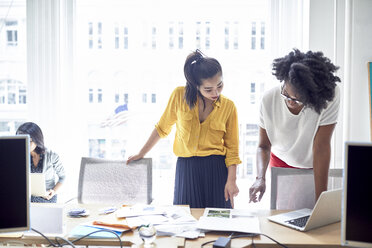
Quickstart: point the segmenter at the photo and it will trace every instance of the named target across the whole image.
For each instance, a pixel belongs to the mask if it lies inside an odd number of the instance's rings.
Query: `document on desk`
[[[196,228],[197,221],[191,214],[190,207],[180,206],[170,206],[162,208],[165,210],[168,221],[157,225],[155,227],[157,230],[157,236],[171,236],[182,237],[192,239],[204,236],[204,233],[201,233],[200,229]]]
[[[235,209],[213,208],[206,208],[203,215],[198,222],[197,227],[204,230],[223,231],[228,231],[248,233],[260,233],[260,230],[258,217],[252,215],[252,214],[249,210]]]
[[[180,206],[163,206],[136,205],[129,207],[123,207],[116,212],[116,216],[121,218],[125,217],[125,220],[130,228],[137,227],[143,225],[152,225],[156,228],[158,236],[173,236],[189,238],[196,238],[200,236],[200,230],[196,226],[197,221],[191,214],[190,207]]]
[[[116,233],[120,236],[123,232],[131,230],[125,218],[117,218],[115,214],[112,213],[107,215],[99,217],[95,220],[84,223],[77,226],[69,233],[69,236],[77,238],[84,236],[94,231],[103,230],[109,230]],[[117,236],[111,232],[101,231],[96,233],[89,236],[88,238],[114,238]]]
[[[166,214],[165,210],[163,208],[155,206],[147,205],[141,205],[139,204],[137,205],[122,207],[116,211],[116,214],[117,218],[133,217],[137,216],[154,215],[162,215]]]

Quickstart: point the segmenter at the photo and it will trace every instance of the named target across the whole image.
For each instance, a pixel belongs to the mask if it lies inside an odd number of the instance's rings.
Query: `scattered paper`
[[[197,224],[197,228],[205,230],[224,231],[228,231],[248,233],[260,233],[260,230],[258,217],[253,216],[248,210],[227,209],[219,208],[206,208],[203,215],[199,220]]]
[[[116,216],[117,218],[132,217],[136,216],[153,215],[163,215],[165,214],[164,210],[163,210],[158,207],[153,206],[149,205],[135,205],[133,206],[123,207],[116,211]]]

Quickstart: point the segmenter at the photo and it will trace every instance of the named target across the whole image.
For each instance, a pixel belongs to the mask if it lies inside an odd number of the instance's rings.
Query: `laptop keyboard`
[[[310,216],[306,216],[302,217],[295,219],[287,221],[286,222],[293,225],[300,227],[304,227],[306,225],[307,221],[308,220]]]

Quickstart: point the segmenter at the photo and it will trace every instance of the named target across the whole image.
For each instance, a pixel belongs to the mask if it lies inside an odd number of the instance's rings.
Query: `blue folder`
[[[92,226],[82,225],[78,225],[69,233],[69,237],[78,238],[82,237],[86,235],[95,231],[102,230],[106,229]],[[87,237],[85,238],[100,239],[111,239],[116,238],[118,237],[114,234],[110,232],[105,231],[101,231],[90,235]],[[117,231],[112,231],[114,232],[120,236],[122,233],[123,232]]]

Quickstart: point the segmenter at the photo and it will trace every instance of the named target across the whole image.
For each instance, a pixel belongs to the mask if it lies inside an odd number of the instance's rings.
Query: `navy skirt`
[[[188,205],[192,208],[204,208],[208,207],[223,208],[232,208],[231,205],[230,200],[225,201],[224,192],[228,171],[225,162],[225,156],[217,155],[210,155],[212,156],[200,157],[178,157],[177,162],[175,180],[175,187],[173,205]]]

